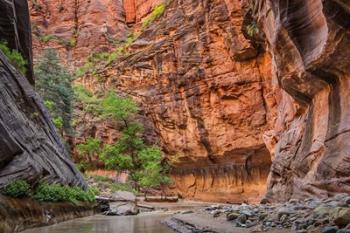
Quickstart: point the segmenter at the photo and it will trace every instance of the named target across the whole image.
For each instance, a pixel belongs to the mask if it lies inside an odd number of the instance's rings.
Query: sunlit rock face
[[[85,187],[85,183],[79,172],[75,168],[57,133],[41,100],[35,92],[28,80],[32,81],[31,76],[25,77],[16,70],[9,62],[6,56],[0,50],[0,188],[8,183],[18,179],[25,179],[32,183],[36,183],[42,180]],[[28,9],[26,4],[13,5],[6,1],[0,1],[0,8],[1,12],[0,21],[0,40],[6,40],[12,49],[17,49],[24,54],[24,57],[30,57],[31,51],[29,47],[16,47],[30,44],[30,27]],[[13,12],[19,11],[23,17],[18,21],[14,21]],[[30,68],[32,65],[30,60],[28,60]],[[13,26],[13,22],[19,23]]]
[[[83,64],[90,55],[96,52],[102,52],[111,50],[118,41],[125,39],[128,34],[127,27],[125,23],[125,12],[122,0],[103,0],[83,1],[69,0],[55,1],[37,0],[28,2],[30,8],[33,32],[33,46],[35,59],[39,57],[43,49],[49,47],[54,47],[60,52],[60,56],[63,62],[73,68]]]
[[[146,138],[151,142],[160,142],[167,156],[174,166],[172,172],[175,182],[173,190],[188,198],[218,201],[257,201],[265,194],[267,181],[267,197],[276,201],[283,201],[292,197],[301,198],[308,196],[324,197],[341,192],[349,192],[349,162],[347,137],[349,121],[348,104],[349,48],[349,4],[342,0],[302,0],[290,1],[218,0],[208,1],[172,0],[167,7],[165,14],[158,20],[152,23],[128,49],[129,56],[116,62],[101,72],[106,79],[102,82],[89,75],[77,81],[89,89],[97,91],[112,89],[132,96],[142,104],[142,121],[147,123],[147,132],[152,132]],[[56,46],[73,65],[79,64],[91,51],[104,51],[113,47],[103,32],[106,24],[114,29],[113,38],[125,38],[129,34],[126,25],[139,27],[140,21],[150,13],[153,7],[163,1],[142,0],[100,1],[83,1],[81,7],[68,7],[75,2],[67,1],[61,14],[57,9],[59,3],[49,1],[48,6],[39,11],[31,9],[33,21],[41,30],[69,38],[74,34],[73,28],[78,28],[76,47],[68,50],[57,42],[41,43],[35,38],[35,49],[39,55],[41,47]],[[110,144],[117,139],[119,134],[118,127],[108,122],[90,122],[88,117],[78,130],[81,134],[80,142],[89,136],[97,136]],[[60,34],[62,28],[68,28],[69,33]],[[78,18],[78,25],[72,18]]]
[[[282,201],[292,197],[304,197],[308,196],[325,197],[341,192],[350,192],[350,163],[349,148],[350,105],[349,97],[350,59],[350,36],[349,32],[350,20],[350,4],[345,1],[297,0],[299,1],[261,1],[259,6],[252,1],[249,6],[257,10],[255,14],[263,28],[273,56],[272,62],[274,69],[273,74],[278,79],[282,89],[278,99],[278,116],[276,125],[271,133],[278,142],[272,150],[275,155],[270,176],[268,197],[277,201]]]
[[[187,198],[216,201],[220,197],[221,201],[240,201],[244,200],[255,201],[259,200],[265,192],[266,182],[271,162],[270,154],[263,140],[263,133],[273,126],[275,104],[271,76],[270,56],[262,49],[258,50],[242,33],[243,17],[238,2],[229,7],[225,2],[220,0],[204,2],[187,0],[171,2],[162,18],[153,23],[129,48],[131,55],[105,71],[104,76],[109,77],[103,85],[133,96],[141,103],[147,117],[153,124],[165,152],[175,167],[172,172],[175,182],[175,190]],[[88,87],[94,88],[98,86],[97,81],[90,76],[79,81]]]

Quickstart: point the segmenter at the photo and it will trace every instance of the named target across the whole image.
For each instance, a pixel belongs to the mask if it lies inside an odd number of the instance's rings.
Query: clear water
[[[104,216],[98,215],[74,220],[66,222],[51,226],[38,228],[33,229],[22,232],[25,233],[172,233],[174,232],[160,222],[170,215],[145,214],[137,216],[127,216],[123,217],[113,216]]]

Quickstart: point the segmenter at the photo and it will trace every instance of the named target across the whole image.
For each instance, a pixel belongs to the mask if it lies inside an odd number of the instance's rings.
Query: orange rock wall
[[[124,6],[126,17],[126,23],[131,24],[136,22],[136,9],[135,0],[125,0],[124,2]]]
[[[43,49],[49,47],[56,48],[59,53],[63,61],[67,63],[72,69],[83,64],[86,60],[88,56],[96,52],[108,51],[112,49],[116,40],[124,39],[128,35],[128,30],[125,21],[125,15],[124,6],[121,0],[96,0],[90,1],[68,0],[52,1],[38,0],[36,1],[28,1],[31,13],[32,26],[33,30],[33,41],[34,57],[38,59]]]
[[[259,20],[273,55],[274,76],[278,79],[281,88],[278,100],[278,116],[275,126],[270,133],[277,143],[272,148],[274,156],[268,187],[268,197],[276,201],[283,201],[290,198],[301,198],[314,197],[325,198],[340,193],[350,193],[350,168],[349,145],[350,106],[349,93],[350,62],[348,58],[350,54],[350,24],[349,3],[344,1],[323,1],[319,0],[307,1],[300,0],[289,2],[267,0],[261,2],[259,7],[252,1],[247,3],[256,9],[256,16]]]
[[[275,104],[271,74],[270,55],[264,51],[259,52],[241,32],[243,21],[239,3],[230,12],[224,0],[216,0],[206,4],[188,1],[172,1],[163,17],[142,33],[129,50],[130,56],[112,67],[104,71],[104,76],[110,77],[104,84],[118,91],[132,95],[141,103],[148,119],[152,121],[162,146],[168,157],[175,166],[172,172],[176,182],[173,188],[184,197],[217,202],[220,195],[220,201],[257,201],[265,194],[267,178],[271,162],[270,154],[263,141],[263,134],[273,125]],[[85,77],[79,81],[90,87],[99,86],[95,78]]]
[[[100,71],[107,78],[102,83],[89,74],[78,81],[93,90],[105,90],[109,88],[131,95],[142,105],[143,121],[148,123],[148,129],[155,133],[167,156],[174,165],[172,172],[175,182],[173,190],[188,198],[215,201],[256,201],[262,197],[268,187],[267,197],[273,200],[283,201],[292,197],[301,198],[311,196],[325,197],[341,192],[349,192],[349,163],[347,135],[349,122],[349,102],[348,94],[349,60],[349,5],[343,1],[300,0],[287,2],[267,0],[262,1],[244,0],[214,0],[210,1],[172,0],[162,17],[151,24],[128,49],[129,56]],[[75,65],[92,51],[112,49],[107,35],[112,34],[114,39],[128,35],[126,23],[139,23],[159,1],[126,1],[123,7],[120,1],[101,1],[83,2],[75,13],[67,8],[57,17],[57,3],[51,3],[43,10],[32,14],[34,23],[40,25],[41,30],[61,35],[65,38],[77,35],[77,43],[73,49],[67,49],[54,42],[44,44],[34,41],[36,55],[43,47],[56,46]],[[114,141],[118,134],[115,126],[97,127],[94,133],[109,141]],[[250,36],[247,27],[254,27],[255,22],[257,27]],[[79,28],[77,34],[71,28]],[[105,25],[110,26],[106,34]]]
[[[154,7],[161,3],[165,2],[165,0],[135,0],[136,14],[136,21],[138,22],[148,14],[149,14]]]

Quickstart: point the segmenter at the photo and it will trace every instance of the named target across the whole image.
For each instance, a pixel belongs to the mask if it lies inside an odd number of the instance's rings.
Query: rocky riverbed
[[[292,199],[288,202],[281,204],[273,204],[261,202],[264,204],[218,205],[213,205],[201,210],[192,212],[186,212],[175,215],[165,221],[165,223],[177,232],[185,233],[196,232],[238,233],[242,232],[273,232],[314,233],[318,232],[327,233],[350,233],[350,196],[345,194],[341,194],[332,198],[320,200],[321,199],[312,199],[300,200]]]

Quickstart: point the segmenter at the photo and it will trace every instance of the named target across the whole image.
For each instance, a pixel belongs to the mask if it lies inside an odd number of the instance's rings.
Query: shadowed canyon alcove
[[[215,162],[208,162],[204,164],[197,163],[192,165],[190,163],[174,169],[171,174],[174,179],[176,184],[176,188],[180,195],[189,198],[209,201],[228,202],[259,202],[266,193],[267,180],[271,164],[271,159],[269,151],[264,147],[238,150],[228,153],[225,158]]]

